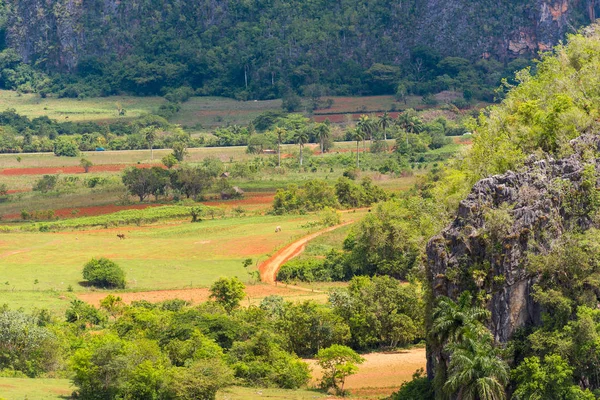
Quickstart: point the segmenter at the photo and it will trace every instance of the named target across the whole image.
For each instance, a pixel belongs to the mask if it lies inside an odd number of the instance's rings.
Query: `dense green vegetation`
[[[395,93],[401,100],[407,93],[428,94],[450,89],[464,92],[467,101],[473,97],[491,100],[500,81],[529,62],[499,49],[509,37],[518,40],[518,32],[535,30],[528,13],[542,13],[539,6],[529,1],[500,4],[488,1],[445,7],[464,11],[443,10],[414,1],[399,4],[382,0],[366,5],[353,0],[332,4],[326,1],[302,2],[226,2],[217,6],[209,2],[142,1],[132,4],[93,2],[68,6],[60,0],[43,5],[32,1],[2,6],[2,56],[0,60],[0,84],[7,88],[71,97],[100,96],[125,92],[141,95],[160,94],[175,103],[194,95],[223,95],[240,99],[286,98],[286,102],[293,110],[297,93],[311,99],[316,108],[323,93],[349,95]],[[568,23],[578,28],[591,17],[586,5],[569,4]],[[565,29],[551,25],[539,40],[543,43],[556,43]],[[535,49],[529,48],[524,55],[534,55]],[[27,64],[21,63],[20,55],[25,56]],[[445,29],[435,28],[443,23]]]
[[[4,308],[0,309],[0,334],[11,337],[3,337],[0,367],[5,374],[35,376],[49,374],[70,376],[76,386],[80,399],[133,398],[177,399],[182,398],[214,398],[218,389],[236,382],[250,386],[296,388],[306,385],[309,378],[309,367],[297,356],[317,356],[331,371],[340,371],[325,377],[324,386],[343,390],[343,377],[353,372],[345,363],[361,361],[346,345],[359,349],[394,346],[399,343],[410,343],[422,338],[424,324],[419,289],[405,286],[390,278],[360,278],[353,281],[351,288],[337,290],[328,304],[322,305],[309,301],[298,303],[287,302],[277,296],[268,297],[257,307],[240,307],[244,285],[235,278],[216,281],[211,290],[215,301],[192,307],[179,299],[155,304],[143,301],[125,305],[120,298],[112,295],[102,300],[100,310],[78,300],[72,302],[64,320],[56,319],[43,311],[30,315]],[[354,318],[355,313],[348,307],[359,307],[361,317],[384,327],[380,332],[370,332]],[[372,304],[372,299],[377,299],[378,305]]]

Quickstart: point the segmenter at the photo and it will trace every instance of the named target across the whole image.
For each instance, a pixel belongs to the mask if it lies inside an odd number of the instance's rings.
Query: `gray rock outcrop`
[[[507,342],[519,327],[540,324],[541,310],[530,295],[537,277],[526,270],[527,254],[538,254],[549,250],[554,242],[566,231],[574,227],[584,230],[590,227],[592,223],[586,196],[577,195],[589,190],[596,190],[599,182],[589,185],[590,171],[594,180],[600,170],[600,160],[596,158],[600,150],[600,135],[585,135],[571,142],[575,153],[564,159],[535,160],[532,156],[521,172],[510,172],[484,179],[475,184],[467,198],[461,202],[455,220],[439,235],[431,239],[427,246],[427,273],[434,298],[442,295],[455,299],[465,290],[476,292],[484,291],[487,297],[487,306],[491,313],[490,330],[498,342]],[[428,372],[431,378],[436,363],[448,361],[440,346],[433,344],[428,350]]]

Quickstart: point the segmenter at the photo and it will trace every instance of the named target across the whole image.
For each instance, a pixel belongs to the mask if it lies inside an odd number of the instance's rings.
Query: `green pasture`
[[[39,378],[35,379],[23,378],[0,378],[0,399],[5,400],[50,400],[69,399],[71,394],[75,389],[70,380],[66,379],[47,379]],[[269,389],[263,388],[229,387],[218,392],[217,396],[217,400],[256,400],[260,399],[281,400],[298,400],[327,398],[330,397],[321,392],[307,389],[301,390]]]
[[[166,101],[161,97],[150,97],[116,96],[82,99],[62,99],[50,97],[42,98],[36,94],[21,94],[14,91],[0,90],[0,110],[15,109],[17,113],[32,118],[47,116],[60,122],[70,121],[75,122],[93,121],[100,122],[114,121],[134,118],[154,112]],[[118,116],[117,103],[126,110],[125,116]]]
[[[0,377],[0,399],[5,400],[43,400],[70,399],[75,387],[71,385],[71,381],[67,379],[47,379],[39,378],[35,379],[27,378],[4,378]]]
[[[191,287],[206,287],[221,276],[237,276],[244,281],[248,281],[249,277],[241,262],[248,257],[254,260],[264,259],[276,249],[309,232],[302,225],[317,218],[313,215],[303,216],[263,216],[208,220],[198,223],[181,222],[175,225],[156,225],[92,231],[75,231],[55,233],[3,233],[0,243],[0,275],[2,279],[0,290],[8,292],[53,290],[64,292],[70,287],[76,292],[89,290],[81,284],[81,271],[84,264],[93,257],[107,257],[118,263],[126,271],[129,290],[173,289]],[[128,239],[118,240],[116,233],[124,233]],[[274,233],[275,226],[282,226],[282,232]]]

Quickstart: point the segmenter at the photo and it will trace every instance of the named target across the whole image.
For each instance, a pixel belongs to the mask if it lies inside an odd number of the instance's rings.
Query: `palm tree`
[[[364,140],[364,136],[361,130],[357,128],[355,128],[352,133],[352,136],[353,140],[356,140],[357,147],[356,148],[356,167],[358,170],[359,166],[359,144],[361,140]]]
[[[509,368],[505,361],[500,358],[497,351],[493,346],[491,335],[487,334],[482,337],[471,332],[465,335],[464,339],[460,344],[449,346],[452,354],[448,372],[448,378],[442,389],[449,395],[454,396],[459,400],[506,400],[505,386],[509,383]]]
[[[383,115],[379,117],[378,124],[383,130],[384,136],[384,140],[387,140],[387,128],[392,124],[393,120],[390,116],[386,110]]]
[[[422,121],[416,116],[415,111],[410,109],[405,112],[399,115],[396,121],[396,125],[402,129],[406,132],[406,142],[408,147],[408,133],[412,133],[414,134],[422,132],[424,128]]]
[[[482,322],[489,318],[490,313],[487,309],[477,306],[473,306],[472,302],[473,298],[470,292],[467,291],[462,293],[456,302],[446,297],[441,297],[436,308],[433,311],[432,317],[433,319],[431,333],[438,336],[437,338],[441,344],[448,340],[457,342],[462,340],[462,338],[468,331],[480,331],[484,328]]]
[[[304,144],[308,142],[308,135],[306,131],[307,130],[301,129],[297,130],[294,134],[294,140],[300,147],[300,155],[299,159],[300,165],[301,167],[303,164],[303,150]]]
[[[157,136],[157,132],[155,128],[153,127],[149,127],[145,128],[143,133],[145,137],[145,139],[148,143],[150,147],[151,151],[151,158],[153,161],[153,145],[155,141]]]
[[[320,146],[321,154],[325,153],[324,152],[324,141],[329,138],[330,134],[330,130],[329,126],[325,123],[320,123],[315,127],[315,131],[320,141]]]
[[[278,127],[275,128],[275,133],[277,136],[277,140],[278,140],[277,144],[278,158],[278,167],[282,166],[281,165],[281,147],[282,137],[286,135],[287,131],[284,128]]]
[[[372,119],[368,118],[370,117],[366,115],[361,115],[357,124],[357,129],[361,131],[363,139],[363,149],[366,149],[365,140],[369,136],[372,140],[372,134],[374,130],[374,125]]]

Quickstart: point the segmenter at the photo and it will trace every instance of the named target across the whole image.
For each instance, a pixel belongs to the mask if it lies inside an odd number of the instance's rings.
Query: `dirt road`
[[[277,273],[282,265],[289,260],[297,256],[303,252],[307,243],[320,235],[334,230],[352,223],[355,221],[349,221],[342,224],[327,228],[304,237],[286,246],[280,250],[274,255],[259,266],[259,270],[262,282],[269,283],[275,283]]]

